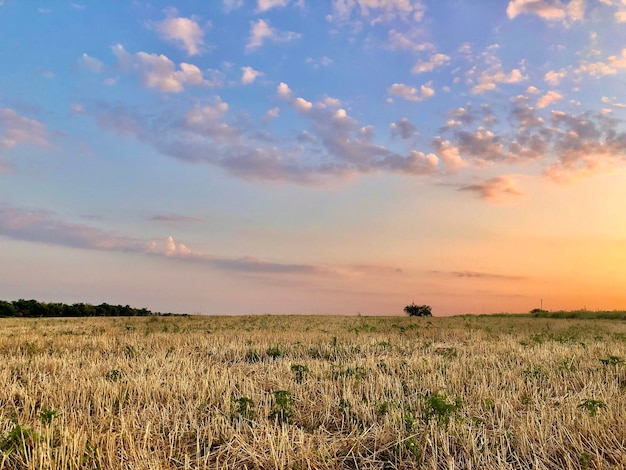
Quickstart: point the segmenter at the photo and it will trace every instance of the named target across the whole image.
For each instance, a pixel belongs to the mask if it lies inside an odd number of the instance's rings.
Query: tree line
[[[62,303],[49,303],[32,300],[19,299],[15,301],[4,301],[0,300],[0,317],[92,317],[131,316],[172,315],[168,313],[153,312],[145,308],[134,308],[127,305],[111,305],[104,303],[98,305],[94,305],[87,303],[75,303],[70,305]]]

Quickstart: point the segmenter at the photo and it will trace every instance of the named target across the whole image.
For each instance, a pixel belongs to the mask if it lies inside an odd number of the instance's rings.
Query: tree
[[[413,303],[404,308],[404,312],[411,316],[420,316],[418,317],[427,316],[432,316],[431,307],[427,305],[416,305]]]

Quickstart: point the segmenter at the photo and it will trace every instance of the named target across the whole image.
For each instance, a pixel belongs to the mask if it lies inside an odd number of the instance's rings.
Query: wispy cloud
[[[333,267],[303,264],[273,262],[249,256],[230,258],[214,256],[192,250],[186,244],[176,241],[171,235],[163,242],[152,242],[119,234],[84,224],[64,221],[52,212],[40,210],[25,210],[0,204],[0,236],[16,240],[77,249],[133,253],[160,257],[171,260],[203,264],[210,268],[245,273],[272,274],[294,274],[328,276],[358,276],[388,272],[391,268],[371,266],[357,266]],[[393,272],[401,272],[395,268]]]
[[[260,18],[257,22],[252,22],[250,26],[249,40],[246,46],[246,51],[251,52],[260,47],[268,40],[276,43],[289,42],[295,40],[301,37],[300,33],[288,31],[280,31],[271,27],[269,22]]]
[[[492,202],[502,200],[503,196],[519,196],[523,194],[519,188],[515,177],[510,175],[504,175],[491,178],[485,181],[460,188],[460,191],[468,191],[477,193],[481,198]]]
[[[196,217],[188,216],[177,214],[170,213],[168,214],[160,214],[152,216],[150,220],[159,222],[174,223],[179,223],[196,222],[200,220],[200,219]]]
[[[512,275],[506,274],[490,273],[475,271],[465,270],[467,271],[429,271],[433,274],[441,275],[450,276],[458,278],[479,279],[494,280],[522,281],[528,279],[523,276]]]
[[[575,21],[580,21],[584,19],[586,7],[586,0],[570,0],[567,4],[563,4],[560,0],[511,0],[508,5],[507,10],[507,14],[510,19],[513,19],[519,15],[524,14],[532,14],[549,21],[562,20],[569,19]]]
[[[45,148],[49,147],[50,134],[45,125],[38,121],[27,118],[8,108],[0,108],[0,155],[5,151],[21,144],[32,145]]]

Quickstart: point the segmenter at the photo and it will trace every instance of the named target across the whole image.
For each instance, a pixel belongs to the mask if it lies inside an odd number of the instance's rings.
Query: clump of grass
[[[266,352],[267,356],[273,359],[276,359],[282,356],[283,354],[279,344],[275,344],[275,345],[267,349]]]
[[[607,366],[623,364],[624,363],[624,359],[618,356],[613,355],[609,355],[607,358],[599,359],[602,364]]]
[[[295,377],[295,381],[299,384],[301,384],[306,374],[310,372],[308,367],[306,365],[298,364],[292,364],[290,369],[293,373]]]

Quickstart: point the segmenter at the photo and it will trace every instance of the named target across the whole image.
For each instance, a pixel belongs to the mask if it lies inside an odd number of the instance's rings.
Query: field
[[[623,320],[502,317],[411,318],[267,316],[243,317],[156,317],[44,319],[0,319],[0,469],[211,469],[215,468],[366,469],[626,469],[626,324]]]

